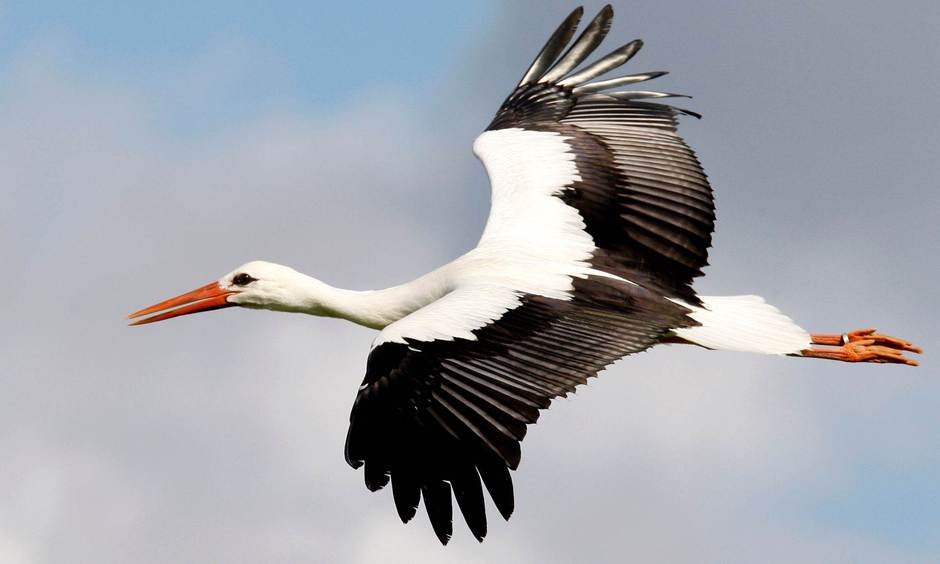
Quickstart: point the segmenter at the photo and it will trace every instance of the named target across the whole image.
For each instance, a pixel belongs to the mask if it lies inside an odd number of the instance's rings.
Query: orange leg
[[[815,358],[820,358],[850,362],[895,363],[917,366],[919,362],[903,355],[905,351],[916,353],[922,353],[921,349],[906,341],[877,333],[875,329],[863,329],[840,335],[824,334],[811,334],[812,344],[836,347],[831,349],[821,348],[812,348],[801,351],[800,356]]]

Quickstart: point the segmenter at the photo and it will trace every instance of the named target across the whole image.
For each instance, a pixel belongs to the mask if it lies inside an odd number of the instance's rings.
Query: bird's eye
[[[232,283],[238,286],[244,286],[249,284],[257,280],[246,273],[239,273],[232,278]]]

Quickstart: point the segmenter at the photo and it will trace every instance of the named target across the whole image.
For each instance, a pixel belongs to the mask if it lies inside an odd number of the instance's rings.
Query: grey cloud
[[[127,312],[213,278],[249,259],[282,261],[333,283],[359,288],[396,284],[448,260],[473,244],[485,217],[485,179],[468,146],[568,5],[527,2],[500,7],[478,45],[436,91],[367,98],[323,119],[286,109],[180,145],[160,135],[148,98],[71,74],[51,56],[28,58],[5,81],[0,99],[0,218],[7,301],[0,323],[5,370],[0,377],[0,484],[0,560],[5,562],[514,561],[888,561],[929,559],[940,547],[917,523],[940,523],[935,481],[908,506],[913,533],[901,539],[874,514],[843,523],[818,517],[837,491],[848,501],[895,491],[898,481],[937,471],[938,388],[929,351],[920,370],[828,364],[664,347],[626,359],[570,399],[559,401],[527,437],[517,481],[517,514],[505,525],[491,512],[491,533],[481,546],[460,528],[448,549],[438,546],[423,515],[402,527],[387,492],[371,495],[341,459],[347,416],[373,334],[335,321],[231,310],[130,331],[120,321]],[[706,117],[683,125],[718,190],[719,226],[704,293],[760,293],[812,330],[841,330],[872,323],[932,348],[940,341],[935,321],[938,233],[937,156],[940,152],[935,6],[765,5],[641,2],[620,6],[612,38],[648,42],[633,68],[673,70],[662,86],[697,95],[689,104]],[[860,490],[857,485],[871,467],[884,477]]]

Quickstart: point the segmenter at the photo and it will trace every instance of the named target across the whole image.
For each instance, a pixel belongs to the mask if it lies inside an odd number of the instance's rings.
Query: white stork
[[[515,507],[510,472],[520,463],[520,442],[541,411],[623,356],[663,343],[686,343],[714,350],[730,350],[846,361],[918,365],[903,352],[922,352],[910,343],[868,330],[826,335],[808,333],[759,296],[698,296],[690,285],[705,266],[715,218],[711,188],[697,158],[676,132],[677,118],[689,111],[652,101],[672,94],[621,88],[661,76],[661,71],[594,80],[627,62],[643,45],[636,39],[577,71],[606,35],[614,12],[606,5],[566,51],[584,10],[575,9],[553,34],[472,148],[487,170],[492,186],[492,209],[478,245],[467,254],[411,282],[383,290],[355,291],[336,288],[288,267],[261,261],[250,262],[201,288],[134,313],[135,326],[202,311],[237,306],[342,318],[378,330],[351,413],[344,457],[353,468],[364,466],[365,485],[374,492],[391,482],[395,504],[403,523],[413,518],[422,497],[436,536],[445,544],[452,534],[452,493],[473,535],[481,541],[486,533],[483,491],[484,484],[501,515],[507,520]]]

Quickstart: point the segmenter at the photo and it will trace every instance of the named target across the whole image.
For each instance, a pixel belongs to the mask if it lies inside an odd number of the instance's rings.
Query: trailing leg
[[[904,356],[904,352],[922,353],[921,349],[904,340],[884,335],[878,334],[875,329],[862,329],[838,335],[832,334],[811,334],[812,344],[831,348],[808,348],[795,355],[811,358],[818,358],[850,362],[894,363],[918,366],[918,361]]]
[[[841,334],[811,334],[802,329],[789,318],[758,296],[701,296],[702,307],[679,302],[690,310],[689,316],[699,324],[695,326],[675,329],[664,343],[689,343],[715,350],[731,350],[835,360],[850,362],[894,363],[918,366],[918,361],[905,356],[904,352],[921,353],[921,349],[906,341],[877,333],[875,329],[864,329]]]

